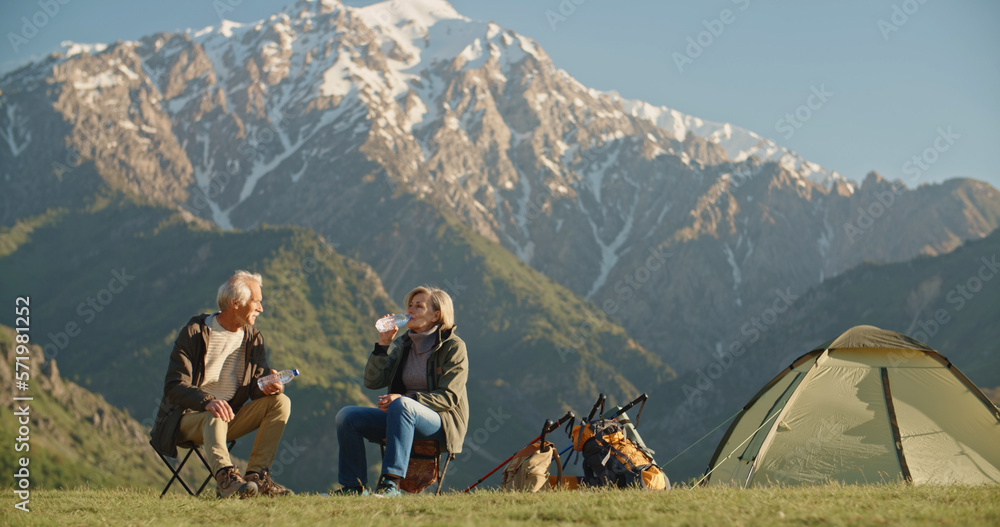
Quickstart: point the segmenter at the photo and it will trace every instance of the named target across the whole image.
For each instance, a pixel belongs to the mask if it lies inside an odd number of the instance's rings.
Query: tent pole
[[[912,484],[912,477],[907,464],[902,448],[901,436],[895,411],[889,383],[888,372],[886,367],[881,367],[880,370],[886,407],[888,415],[898,461],[900,466],[901,472],[906,482]]]

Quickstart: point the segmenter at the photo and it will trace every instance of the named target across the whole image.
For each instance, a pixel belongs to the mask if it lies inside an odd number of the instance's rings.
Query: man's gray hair
[[[257,273],[253,273],[243,270],[237,270],[234,275],[219,287],[217,297],[217,303],[220,311],[225,311],[231,307],[231,302],[235,300],[240,305],[245,305],[250,301],[252,294],[250,287],[250,283],[255,283],[259,286],[262,286],[262,276]]]

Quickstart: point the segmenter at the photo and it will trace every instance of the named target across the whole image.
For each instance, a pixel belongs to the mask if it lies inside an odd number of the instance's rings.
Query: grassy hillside
[[[154,494],[127,489],[55,491],[35,491],[30,502],[31,513],[7,509],[1,514],[12,526],[139,524],[178,525],[312,525],[333,523],[352,526],[503,525],[767,525],[782,523],[813,525],[935,525],[992,526],[1000,522],[1000,502],[996,501],[997,486],[956,487],[884,485],[847,487],[829,486],[745,490],[723,489],[680,489],[664,493],[609,490],[528,494],[497,492],[411,496],[391,500],[353,497],[322,498],[316,495],[301,495],[288,498],[240,500],[193,499],[177,496],[159,499]]]
[[[151,425],[159,399],[169,351],[180,327],[193,315],[214,310],[215,289],[235,269],[244,268],[264,274],[264,313],[258,320],[274,368],[299,368],[304,374],[288,387],[294,411],[274,468],[276,478],[298,489],[326,490],[335,482],[336,446],[333,417],[342,406],[370,400],[373,394],[362,388],[360,374],[375,336],[372,324],[376,316],[398,309],[371,268],[338,254],[318,236],[304,228],[264,226],[247,232],[224,232],[186,221],[176,212],[117,196],[99,198],[78,209],[55,209],[0,232],[0,288],[4,298],[28,294],[32,299],[32,333],[49,358],[56,358],[66,376],[126,410],[142,424]],[[588,305],[496,246],[482,241],[456,222],[445,222],[419,242],[437,244],[440,257],[429,267],[416,266],[401,279],[403,291],[423,282],[448,288],[456,302],[459,333],[469,344],[471,368],[470,391],[472,414],[465,452],[449,473],[449,484],[465,487],[537,435],[545,419],[558,417],[569,408],[585,413],[599,392],[611,394],[611,402],[621,402],[674,377],[672,370]],[[240,440],[236,453],[246,458],[253,440]],[[369,460],[378,460],[373,448]]]
[[[125,413],[111,405],[101,397],[61,378],[55,361],[43,361],[41,347],[30,346],[29,360],[21,363],[29,369],[20,368],[19,373],[28,372],[27,391],[15,388],[15,349],[14,332],[11,327],[0,326],[0,399],[5,411],[0,422],[0,431],[10,442],[8,453],[0,457],[0,472],[7,475],[8,482],[14,482],[12,475],[20,469],[19,460],[25,457],[28,461],[29,480],[34,488],[75,488],[81,486],[95,487],[128,485],[142,487],[161,479],[160,461],[148,446],[147,431]],[[21,423],[10,412],[26,408],[29,420],[26,434],[19,433]],[[30,401],[14,401],[12,397],[31,397]],[[27,444],[27,450],[15,450],[15,445]],[[18,436],[26,439],[15,442]]]

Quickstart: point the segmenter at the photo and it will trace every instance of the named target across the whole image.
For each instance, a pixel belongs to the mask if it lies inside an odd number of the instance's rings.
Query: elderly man
[[[165,455],[176,457],[178,443],[203,444],[217,482],[217,497],[237,496],[242,498],[258,495],[285,495],[293,493],[271,479],[269,470],[290,414],[290,402],[280,382],[259,389],[257,379],[276,371],[268,367],[262,336],[254,326],[256,318],[262,311],[261,275],[239,270],[218,289],[217,301],[220,312],[194,316],[181,331],[175,342],[170,358],[161,405],[151,434],[153,447]],[[257,433],[244,478],[232,463],[226,444],[255,430]]]

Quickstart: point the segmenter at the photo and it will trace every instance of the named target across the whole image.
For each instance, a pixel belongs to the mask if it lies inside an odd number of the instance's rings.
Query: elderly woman
[[[406,325],[408,331],[394,341],[398,328],[381,332],[365,367],[365,386],[370,389],[388,388],[387,394],[379,397],[377,407],[345,407],[337,414],[336,423],[339,445],[339,482],[343,487],[338,494],[364,494],[367,484],[367,466],[364,440],[375,442],[386,441],[381,477],[374,493],[388,497],[399,496],[398,481],[406,476],[413,439],[436,440],[444,443],[448,452],[460,453],[467,429],[469,414],[466,384],[468,377],[468,361],[465,343],[455,332],[453,303],[449,295],[441,289],[418,287],[406,295],[404,304],[411,318]]]

